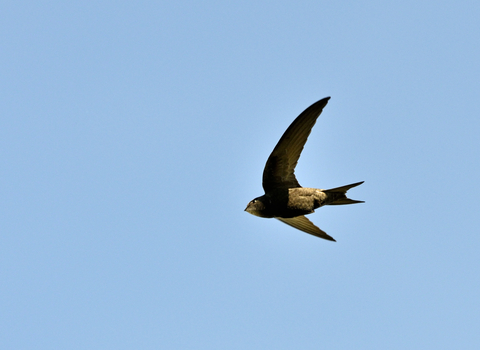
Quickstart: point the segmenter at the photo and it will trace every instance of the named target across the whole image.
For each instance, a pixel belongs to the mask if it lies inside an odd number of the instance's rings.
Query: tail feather
[[[347,199],[346,193],[349,189],[360,185],[365,181],[361,181],[356,183],[323,191],[331,198],[332,201],[327,205],[342,205],[360,203],[364,203],[364,201],[353,200],[348,198]]]
[[[354,200],[347,198],[341,198],[343,199],[338,199],[333,202],[328,204],[329,205],[344,205],[349,204],[364,203],[364,201]]]

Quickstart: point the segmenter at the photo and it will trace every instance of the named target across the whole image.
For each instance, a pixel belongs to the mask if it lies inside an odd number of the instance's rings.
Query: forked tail
[[[342,205],[360,203],[364,203],[364,201],[353,200],[348,198],[347,199],[346,193],[349,189],[360,185],[365,181],[361,181],[356,183],[340,187],[322,191],[327,194],[331,201],[328,205]]]

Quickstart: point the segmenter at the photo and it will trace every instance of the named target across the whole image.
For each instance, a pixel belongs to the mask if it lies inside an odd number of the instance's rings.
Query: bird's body
[[[331,190],[326,190],[311,188],[298,187],[298,188],[281,189],[272,191],[254,200],[263,202],[264,207],[260,209],[251,208],[250,213],[257,216],[268,218],[282,217],[283,218],[291,218],[301,215],[305,215],[313,213],[315,209],[325,205],[346,204],[361,203],[361,201],[356,201],[346,198],[345,194],[341,192],[331,192]],[[361,184],[361,182],[349,186],[353,187]],[[338,203],[347,199],[348,203]]]
[[[351,188],[359,185],[364,182],[360,182],[328,190],[301,187],[295,177],[294,170],[304,145],[316,120],[329,100],[327,97],[315,103],[304,111],[289,127],[280,140],[267,161],[264,171],[263,178],[264,195],[249,202],[245,210],[253,215],[266,218],[276,218],[287,224],[303,231],[322,238],[335,241],[335,240],[308,220],[304,215],[311,214],[316,209],[324,205],[336,205],[362,203],[362,201],[352,200],[346,197],[346,192]]]
[[[268,218],[281,217],[288,218],[313,213],[314,210],[322,205],[327,196],[321,190],[312,188],[301,188],[280,189],[272,191],[260,197],[256,198],[252,204],[261,203],[263,204],[261,205],[247,207],[247,211],[252,214],[261,217]]]

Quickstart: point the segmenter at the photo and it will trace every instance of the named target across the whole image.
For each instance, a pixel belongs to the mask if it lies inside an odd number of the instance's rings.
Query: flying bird
[[[349,189],[361,185],[363,181],[327,190],[301,187],[295,176],[294,171],[301,153],[309,135],[317,119],[331,97],[327,97],[314,103],[299,115],[287,129],[268,158],[263,173],[263,186],[265,194],[250,201],[244,210],[253,215],[266,218],[275,218],[288,225],[315,236],[332,241],[336,240],[312,223],[305,215],[313,213],[315,209],[325,205],[343,205],[364,202],[347,198],[346,193]]]

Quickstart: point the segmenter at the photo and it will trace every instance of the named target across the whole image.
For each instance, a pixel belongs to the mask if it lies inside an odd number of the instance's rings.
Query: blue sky
[[[0,348],[7,349],[476,349],[480,347],[479,207],[480,93],[480,3],[473,1],[364,1],[355,3],[308,1],[181,1],[170,2],[6,1],[1,5],[0,98],[2,113],[0,120]],[[328,189],[363,180],[364,184],[348,192],[351,198],[367,201],[363,205],[323,207],[309,218],[337,240],[336,244],[305,234],[275,220],[261,219],[243,212],[248,201],[262,194],[261,177],[265,161],[285,129],[310,104],[326,96],[332,97],[313,129],[295,172],[301,185]]]

